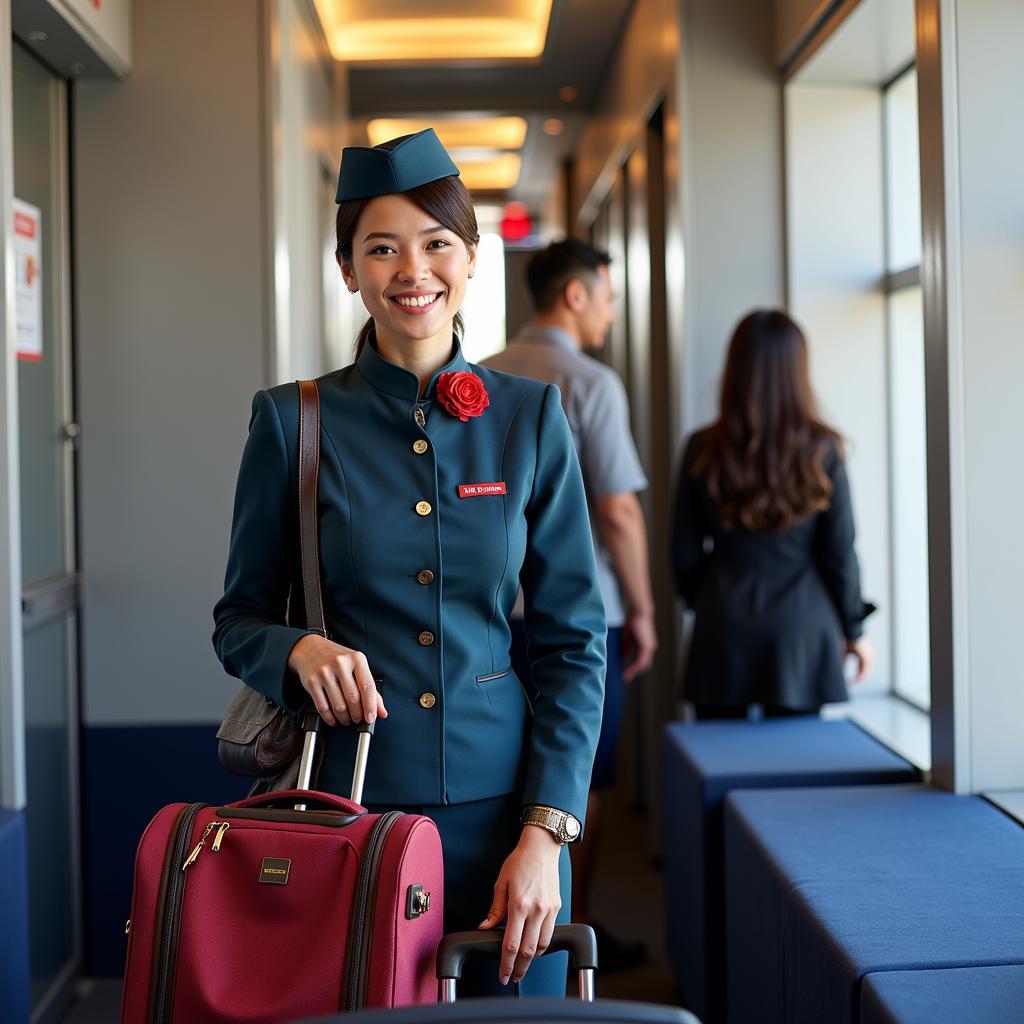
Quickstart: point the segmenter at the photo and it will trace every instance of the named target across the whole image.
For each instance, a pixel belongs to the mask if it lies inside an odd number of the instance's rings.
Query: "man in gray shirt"
[[[630,430],[628,400],[622,381],[611,368],[584,354],[602,348],[615,317],[608,255],[580,241],[568,239],[535,254],[527,268],[527,282],[536,307],[535,318],[512,339],[505,351],[485,361],[488,367],[558,385],[581,465],[593,529],[599,576],[608,626],[608,661],[604,718],[593,773],[584,840],[573,848],[573,920],[590,924],[588,898],[599,833],[599,792],[614,785],[616,748],[624,706],[624,685],[649,667],[657,645],[644,516],[636,494],[648,485]],[[644,958],[643,946],[622,944],[597,925],[603,969],[631,966]],[[526,674],[525,636],[521,619],[513,622],[516,670]]]

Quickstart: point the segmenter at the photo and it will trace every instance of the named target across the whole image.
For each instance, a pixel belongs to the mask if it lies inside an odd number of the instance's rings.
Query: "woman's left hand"
[[[494,900],[487,916],[479,926],[483,931],[497,927],[503,918],[507,918],[499,974],[501,984],[521,981],[535,957],[543,954],[551,941],[557,915],[561,907],[559,887],[559,859],[561,847],[549,832],[538,826],[528,825],[523,827],[519,843],[504,863],[494,888]]]

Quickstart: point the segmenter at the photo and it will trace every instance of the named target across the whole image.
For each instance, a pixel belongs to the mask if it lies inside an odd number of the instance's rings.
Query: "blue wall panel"
[[[216,752],[215,725],[193,726],[86,727],[83,731],[83,804],[86,971],[97,976],[119,976],[123,973],[126,944],[124,925],[130,914],[131,891],[136,847],[146,824],[162,806],[175,802],[223,803],[244,797],[250,785],[247,779],[229,775],[220,766]]]
[[[0,1020],[17,1024],[28,1020],[29,1010],[28,912],[27,847],[24,813],[0,810]]]

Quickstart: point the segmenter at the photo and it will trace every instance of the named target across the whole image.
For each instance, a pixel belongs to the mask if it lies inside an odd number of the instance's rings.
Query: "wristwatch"
[[[521,825],[537,825],[550,832],[559,844],[573,843],[579,839],[582,829],[580,822],[572,815],[565,811],[542,805],[531,805],[524,808],[521,817]]]

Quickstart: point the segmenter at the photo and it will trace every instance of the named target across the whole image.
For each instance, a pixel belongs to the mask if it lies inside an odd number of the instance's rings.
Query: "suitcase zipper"
[[[231,826],[228,822],[213,821],[206,826],[199,842],[182,865],[182,872],[184,872],[197,861],[211,832],[216,828],[218,830],[212,845],[212,850],[217,853],[220,849],[224,834]]]
[[[370,961],[369,950],[373,925],[372,906],[376,896],[377,884],[382,856],[387,837],[393,826],[402,816],[401,812],[392,811],[382,815],[375,824],[368,841],[357,882],[355,910],[350,934],[351,956],[350,954],[345,1010],[353,1011],[364,1007]]]
[[[194,821],[198,812],[209,805],[198,803],[189,806],[181,814],[175,838],[165,865],[165,875],[167,879],[166,892],[161,920],[160,949],[156,982],[155,996],[151,1018],[154,1024],[162,1024],[170,1019],[169,1015],[172,989],[171,974],[177,958],[177,945],[180,927],[182,897],[187,874],[184,861]]]

